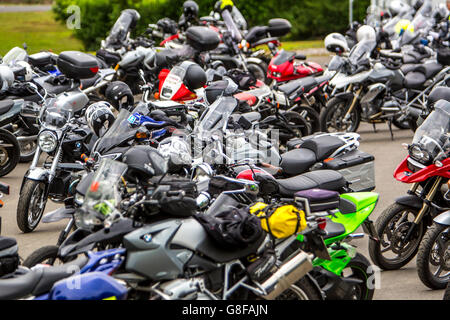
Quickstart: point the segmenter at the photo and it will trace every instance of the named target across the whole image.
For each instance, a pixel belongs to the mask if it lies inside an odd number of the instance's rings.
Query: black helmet
[[[164,175],[167,171],[167,161],[158,151],[158,150],[150,146],[142,145],[138,145],[131,148],[124,154],[123,158],[123,162],[128,165],[128,169],[126,174],[127,178],[134,180],[138,180],[142,181],[147,180],[154,176],[160,176]]]
[[[110,84],[107,88],[105,94],[106,98],[112,105],[117,111],[123,108],[130,110],[134,105],[134,97],[132,91],[126,83],[119,81],[115,81]]]
[[[90,105],[87,109],[85,115],[86,120],[89,127],[99,138],[107,131],[109,127],[111,127],[115,120],[114,114],[112,113],[110,104],[104,101],[98,102]]]
[[[413,8],[417,11],[423,6],[424,2],[424,0],[418,0],[414,3]]]
[[[197,64],[193,62],[189,61],[185,61],[176,67],[184,70],[184,75],[183,82],[188,89],[192,91],[196,90],[206,85],[207,79],[206,72]]]
[[[183,5],[183,13],[186,19],[188,19],[197,18],[198,16],[199,11],[199,7],[197,3],[195,1],[189,0],[190,1],[185,1]]]

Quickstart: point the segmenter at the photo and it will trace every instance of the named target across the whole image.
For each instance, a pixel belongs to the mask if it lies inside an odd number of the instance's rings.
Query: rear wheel
[[[307,275],[292,285],[279,296],[275,300],[323,300],[323,299],[320,293],[320,290]]]
[[[35,251],[27,257],[23,264],[26,267],[31,268],[39,264],[56,265],[64,263],[57,258],[58,254],[59,246],[46,246],[41,248],[40,248]]]
[[[356,279],[362,281],[354,285],[354,289],[350,297],[355,300],[372,300],[375,292],[375,287],[368,283],[371,276],[368,272],[370,268],[371,264],[362,254],[357,253],[355,257],[350,260],[346,267],[343,271],[342,277],[352,279]]]
[[[412,226],[414,220],[419,213],[419,209],[408,207],[400,204],[394,203],[384,210],[375,223],[375,228],[380,242],[370,239],[369,242],[369,253],[372,260],[376,265],[385,270],[397,270],[404,266],[412,260],[417,253],[421,241],[426,227],[422,219],[407,242],[403,241]]]
[[[450,227],[434,223],[430,228],[429,228],[424,236],[419,248],[417,258],[417,269],[420,280],[428,287],[432,289],[444,289],[450,279]]]
[[[314,133],[318,132],[321,130],[320,123],[320,116],[318,112],[312,108],[308,106],[302,105],[300,105],[293,108],[292,107],[292,111],[298,112],[303,118],[307,120],[311,128],[311,134]]]
[[[0,178],[8,174],[15,169],[20,159],[20,149],[19,144],[15,136],[6,130],[0,129]]]
[[[354,107],[350,113],[348,119],[345,118],[348,111],[351,105],[352,100],[344,100],[337,98],[332,98],[327,104],[325,108],[321,111],[320,116],[321,132],[356,132],[359,126],[361,120],[361,116],[359,111],[357,107]]]

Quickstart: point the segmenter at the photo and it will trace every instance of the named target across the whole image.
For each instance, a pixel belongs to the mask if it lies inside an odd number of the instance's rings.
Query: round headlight
[[[48,153],[52,152],[56,149],[58,141],[56,134],[50,131],[44,131],[39,135],[38,140],[39,146],[41,150]]]
[[[430,160],[430,156],[428,152],[423,150],[418,146],[413,146],[410,150],[410,156],[416,160],[422,162],[427,162]]]

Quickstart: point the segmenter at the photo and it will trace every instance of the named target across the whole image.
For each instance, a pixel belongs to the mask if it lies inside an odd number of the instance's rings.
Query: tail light
[[[325,218],[318,218],[317,221],[319,229],[324,230],[325,230],[327,222]]]

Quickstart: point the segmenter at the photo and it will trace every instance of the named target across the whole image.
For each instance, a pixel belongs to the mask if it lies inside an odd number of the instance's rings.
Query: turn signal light
[[[154,98],[157,100],[159,100],[160,96],[159,92],[157,92],[154,94]]]
[[[137,139],[146,139],[148,136],[146,132],[137,132],[135,136]]]

